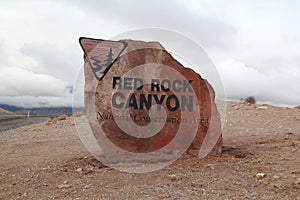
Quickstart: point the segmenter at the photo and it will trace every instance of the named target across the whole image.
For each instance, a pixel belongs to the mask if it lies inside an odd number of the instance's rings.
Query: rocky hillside
[[[0,115],[12,115],[13,113],[1,108],[0,109]]]

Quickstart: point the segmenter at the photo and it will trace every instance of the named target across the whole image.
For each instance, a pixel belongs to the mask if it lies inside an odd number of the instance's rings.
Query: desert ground
[[[22,126],[0,132],[0,150],[1,154],[0,167],[0,199],[292,199],[300,199],[300,108],[284,108],[267,105],[253,105],[237,102],[227,102],[227,113],[223,131],[223,154],[214,156],[208,156],[202,159],[189,155],[184,155],[170,165],[160,170],[144,174],[127,173],[108,168],[92,157],[80,141],[76,128],[73,117],[69,117],[64,120],[60,120],[55,123],[40,123]]]

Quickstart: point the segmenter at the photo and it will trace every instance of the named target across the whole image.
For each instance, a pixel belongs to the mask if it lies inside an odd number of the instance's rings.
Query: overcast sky
[[[223,82],[228,99],[239,99],[254,95],[259,102],[293,106],[300,104],[300,5],[299,1],[284,0],[246,1],[230,0],[202,1],[196,0],[192,1],[130,0],[126,1],[116,0],[102,1],[98,0],[82,1],[78,0],[70,1],[47,1],[37,0],[17,1],[0,1],[0,103],[10,104],[29,107],[44,106],[70,106],[72,102],[72,87],[78,72],[83,65],[82,52],[77,39],[81,36],[108,39],[124,32],[146,27],[156,27],[177,31],[189,37],[202,46],[216,66]]]

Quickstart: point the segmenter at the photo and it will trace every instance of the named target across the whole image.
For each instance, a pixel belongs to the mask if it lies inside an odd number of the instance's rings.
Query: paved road
[[[27,116],[17,115],[12,115],[10,116],[0,116],[0,132],[11,129],[26,125],[32,124],[39,123],[43,122],[49,119],[50,118],[44,117],[37,117],[39,116],[32,117],[28,119]]]

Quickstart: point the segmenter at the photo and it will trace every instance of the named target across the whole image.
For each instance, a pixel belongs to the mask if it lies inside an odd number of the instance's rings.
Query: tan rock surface
[[[4,109],[0,108],[0,115],[12,115],[13,113]]]

